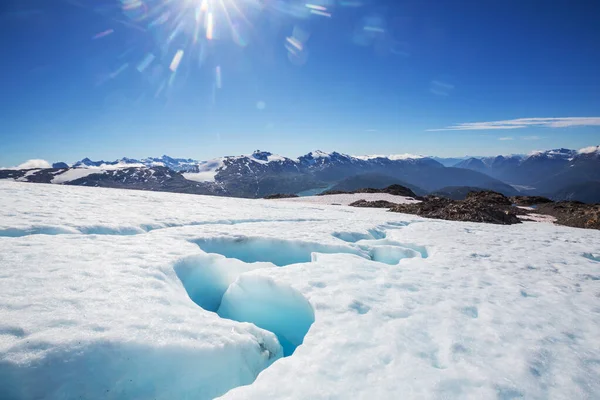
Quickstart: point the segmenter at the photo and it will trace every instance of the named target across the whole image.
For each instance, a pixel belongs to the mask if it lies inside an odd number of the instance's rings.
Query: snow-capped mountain
[[[124,157],[118,160],[110,161],[106,161],[102,160],[98,161],[93,161],[86,157],[83,159],[74,163],[72,167],[77,168],[94,167],[111,166],[120,165],[124,167],[129,166],[138,166],[142,165],[148,167],[163,166],[175,171],[186,171],[193,168],[200,162],[192,159],[174,158],[164,155],[158,158],[154,157],[145,158],[140,160],[126,157]]]
[[[518,190],[504,182],[531,189],[536,187],[538,193],[549,195],[569,185],[600,181],[600,151],[598,145],[577,151],[561,149],[533,153],[527,156],[519,155],[471,158],[462,161],[454,167],[447,167],[430,157],[409,154],[354,156],[337,152],[312,151],[297,158],[290,158],[259,150],[247,155],[227,156],[205,161],[167,156],[138,159],[124,157],[113,161],[82,159],[70,167],[64,163],[55,163],[52,168],[47,168],[48,164],[31,164],[38,168],[0,170],[0,179],[12,179],[21,181],[77,185],[129,188],[244,197],[261,197],[277,193],[295,193],[330,188],[341,182],[359,182],[368,186],[370,177],[376,177],[373,183],[382,182],[406,184],[423,193],[435,191],[447,187],[475,187],[494,190],[509,195],[516,195]],[[586,199],[591,198],[586,191]]]
[[[564,148],[533,152],[526,156],[506,156],[471,158],[458,163],[455,167],[479,171],[508,183],[526,186],[536,190],[540,193],[551,194],[568,185],[581,184],[600,181],[600,146],[592,146],[579,150],[572,150]]]

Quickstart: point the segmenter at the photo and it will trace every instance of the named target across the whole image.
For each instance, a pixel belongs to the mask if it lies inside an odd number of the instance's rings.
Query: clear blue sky
[[[557,147],[579,148],[600,143],[600,3],[596,1],[538,0],[513,1],[339,0],[209,0],[205,11],[200,0],[3,0],[0,10],[0,166],[15,165],[32,158],[71,162],[84,157],[99,159],[169,155],[206,159],[224,155],[245,154],[259,148],[292,157],[317,149],[357,154],[413,153],[446,156],[518,153]],[[560,120],[509,121],[520,118],[565,118]]]

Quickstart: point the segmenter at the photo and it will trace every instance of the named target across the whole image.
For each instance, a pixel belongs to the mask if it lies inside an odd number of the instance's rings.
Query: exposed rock
[[[467,194],[465,201],[472,202],[489,204],[496,205],[510,206],[512,203],[507,197],[499,193],[491,191],[475,191]]]
[[[574,227],[592,229],[600,229],[600,204],[589,204],[573,201],[563,201],[565,202],[550,203],[539,205],[535,212],[541,214],[549,215],[554,217],[557,219],[556,223],[567,226]]]
[[[380,200],[374,201],[358,200],[348,205],[353,207],[372,208],[391,208],[397,205],[396,203],[388,202],[390,201]]]
[[[291,198],[295,198],[299,197],[298,195],[294,194],[287,194],[277,193],[279,194],[275,194],[269,195],[264,197],[264,199],[278,199]]]
[[[425,197],[421,203],[411,204],[400,204],[393,207],[389,211],[413,214],[429,218],[458,221],[481,222],[506,225],[521,223],[514,208],[510,206],[510,201],[504,196],[498,193],[486,191],[487,192],[472,192],[468,194],[466,199],[462,201],[458,201],[439,197]]]
[[[539,196],[513,196],[509,198],[511,202],[519,206],[532,206],[541,204],[552,203],[553,201],[545,197]]]

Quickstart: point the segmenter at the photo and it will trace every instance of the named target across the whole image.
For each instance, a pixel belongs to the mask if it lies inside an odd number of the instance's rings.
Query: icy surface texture
[[[76,187],[0,182],[0,399],[208,399],[220,396],[226,399],[386,399],[409,398],[440,399],[600,399],[600,232],[529,222],[512,227],[430,220],[378,210],[295,202],[251,200]]]

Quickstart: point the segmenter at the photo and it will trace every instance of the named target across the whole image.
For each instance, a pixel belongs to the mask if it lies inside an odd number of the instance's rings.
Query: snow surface
[[[110,189],[0,182],[0,398],[17,399],[210,399],[386,399],[409,398],[438,399],[596,399],[600,397],[600,232],[530,222],[509,226],[429,220],[378,209],[364,209],[287,201],[250,200]]]
[[[308,196],[293,198],[288,198],[276,200],[279,201],[320,204],[327,205],[342,205],[346,206],[356,201],[361,200],[374,201],[383,200],[399,204],[405,204],[418,203],[421,202],[409,197],[393,195],[385,193],[357,193],[355,194],[338,194],[318,196]]]

